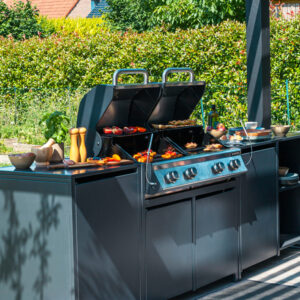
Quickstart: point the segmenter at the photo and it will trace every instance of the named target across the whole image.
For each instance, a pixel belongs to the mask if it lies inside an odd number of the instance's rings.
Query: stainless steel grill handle
[[[149,74],[147,70],[145,69],[119,69],[114,72],[113,79],[113,85],[117,85],[118,83],[118,79],[120,75],[125,74],[131,75],[142,74],[144,77],[144,84],[148,84],[149,82]]]
[[[189,73],[190,75],[189,83],[190,82],[194,82],[195,80],[195,76],[193,70],[190,68],[168,68],[164,70],[162,77],[162,83],[166,83],[167,82],[167,78],[170,73]]]

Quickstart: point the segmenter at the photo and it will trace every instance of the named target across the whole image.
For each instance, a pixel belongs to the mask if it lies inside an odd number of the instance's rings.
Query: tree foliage
[[[17,40],[26,39],[31,37],[35,35],[44,35],[45,33],[42,28],[37,19],[38,13],[37,9],[31,6],[31,3],[28,1],[24,3],[20,1],[14,3],[12,7],[8,7],[3,1],[0,1],[0,35],[5,37],[10,36]]]
[[[107,19],[114,28],[124,30],[131,28],[138,31],[143,31],[151,29],[158,26],[164,26],[169,30],[173,31],[178,28],[185,29],[191,28],[196,29],[209,24],[217,24],[226,19],[241,21],[245,20],[245,0],[147,0],[106,0],[110,6],[110,10],[107,15]]]

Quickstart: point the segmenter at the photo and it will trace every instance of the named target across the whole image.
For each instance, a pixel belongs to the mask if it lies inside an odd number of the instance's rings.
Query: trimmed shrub
[[[49,19],[45,17],[39,17],[39,23],[45,32],[50,33],[54,33],[66,35],[71,35],[76,34],[74,35],[84,36],[89,35],[87,36],[95,35],[100,31],[98,30],[104,31],[106,27],[104,22],[102,18],[55,18]]]
[[[163,70],[169,67],[190,67],[195,71],[197,80],[204,80],[209,84],[203,100],[205,111],[215,102],[222,116],[222,120],[228,126],[239,125],[238,118],[246,119],[246,47],[245,24],[234,21],[227,21],[218,25],[205,27],[195,30],[178,30],[174,32],[167,32],[162,29],[139,34],[134,32],[110,32],[100,26],[97,33],[93,32],[82,35],[63,31],[59,34],[53,35],[43,39],[36,37],[22,41],[14,41],[10,39],[0,39],[0,91],[0,124],[9,126],[9,131],[18,129],[21,136],[25,130],[23,124],[35,124],[45,112],[65,109],[71,117],[71,123],[76,121],[76,110],[80,99],[89,87],[112,82],[112,74],[116,69],[127,68],[146,68],[150,73],[150,82],[160,81]],[[300,25],[299,18],[289,21],[271,19],[271,72],[273,121],[277,123],[286,123],[285,86],[286,78],[292,82],[299,82],[300,67],[299,60],[300,38],[299,40]],[[292,114],[292,122],[298,126],[300,121],[299,85],[291,85],[291,91],[294,95],[291,100]],[[121,76],[120,83],[142,82],[142,77]],[[184,75],[170,76],[170,80],[185,80]],[[199,105],[193,114],[200,120],[202,118]],[[19,128],[10,124],[21,124]],[[38,126],[33,136],[37,136]],[[0,133],[3,135],[3,125]],[[14,134],[7,132],[6,136]]]

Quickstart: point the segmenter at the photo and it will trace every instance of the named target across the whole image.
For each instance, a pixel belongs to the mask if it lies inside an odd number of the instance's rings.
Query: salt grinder
[[[78,128],[73,128],[69,130],[71,140],[70,155],[70,160],[74,161],[76,163],[80,162],[80,155],[78,145],[78,140],[79,132]]]

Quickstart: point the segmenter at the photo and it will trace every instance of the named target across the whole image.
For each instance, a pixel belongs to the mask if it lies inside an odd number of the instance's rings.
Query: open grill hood
[[[113,136],[108,137],[103,134],[103,128],[115,126],[121,127],[130,126],[139,126],[146,127],[148,131],[156,131],[151,127],[151,123],[164,124],[172,120],[179,120],[188,119],[203,95],[205,88],[205,82],[196,82],[194,79],[194,73],[189,69],[178,69],[167,69],[164,73],[162,83],[149,83],[147,71],[142,69],[134,70],[119,70],[114,73],[114,84],[110,85],[99,85],[95,87],[84,96],[80,104],[77,121],[77,127],[87,127],[86,143],[88,156],[95,156],[99,155],[104,140],[110,139],[110,144],[121,138],[125,138],[125,136]],[[120,85],[117,84],[118,76],[122,74],[144,74],[144,84]],[[190,82],[167,82],[167,75],[173,72],[186,72],[190,73]],[[131,136],[126,135],[126,139],[131,138],[135,138],[135,135]]]
[[[192,70],[187,68],[171,68],[165,70],[162,77],[162,91],[159,99],[155,108],[151,114],[148,120],[149,124],[155,123],[156,124],[165,124],[172,120],[183,120],[188,119],[203,95],[205,90],[205,81],[194,81],[194,74]],[[186,72],[190,74],[190,78],[189,82],[167,82],[167,76],[171,73],[177,73],[180,72]]]

